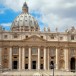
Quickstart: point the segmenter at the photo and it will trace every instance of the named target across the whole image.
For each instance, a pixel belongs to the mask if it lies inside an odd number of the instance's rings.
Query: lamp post
[[[54,64],[55,63],[51,64],[51,69],[53,69],[53,76],[54,76]]]
[[[54,76],[54,63],[53,65],[53,76]]]

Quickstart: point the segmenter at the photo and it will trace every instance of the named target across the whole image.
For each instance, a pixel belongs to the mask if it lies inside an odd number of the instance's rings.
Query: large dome
[[[37,20],[32,16],[28,13],[28,8],[26,2],[25,2],[22,8],[23,12],[18,16],[16,17],[12,24],[11,29],[13,31],[39,31],[39,26]]]

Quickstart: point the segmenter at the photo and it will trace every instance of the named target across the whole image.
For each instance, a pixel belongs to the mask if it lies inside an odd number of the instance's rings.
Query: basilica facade
[[[15,19],[12,23],[10,31],[5,31],[1,26],[0,29],[0,65],[3,69],[16,70],[33,70],[31,69],[38,70],[48,70],[52,69],[51,66],[52,65],[54,65],[54,67],[56,70],[60,70],[71,71],[76,69],[75,66],[76,68],[76,30],[73,26],[71,29],[67,30],[64,32],[58,32],[57,30],[54,32],[51,31],[50,28],[44,28],[44,31],[40,31],[40,28],[37,21],[34,17],[29,14],[28,5],[27,7],[26,1],[23,5],[22,9],[22,13],[18,16]]]

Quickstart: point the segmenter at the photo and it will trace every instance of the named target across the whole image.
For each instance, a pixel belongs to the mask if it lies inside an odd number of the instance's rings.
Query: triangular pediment
[[[32,36],[27,38],[22,41],[29,41],[34,42],[32,41],[36,42],[35,41],[39,42],[43,41],[41,42],[45,42],[46,40],[42,38],[35,35]]]

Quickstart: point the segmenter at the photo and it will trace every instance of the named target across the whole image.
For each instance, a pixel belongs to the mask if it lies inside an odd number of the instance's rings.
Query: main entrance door
[[[70,67],[71,71],[75,71],[75,58],[71,58],[70,65]]]
[[[18,61],[13,61],[13,65],[12,63],[13,69],[17,69]]]
[[[36,69],[36,61],[32,61],[32,69]]]

